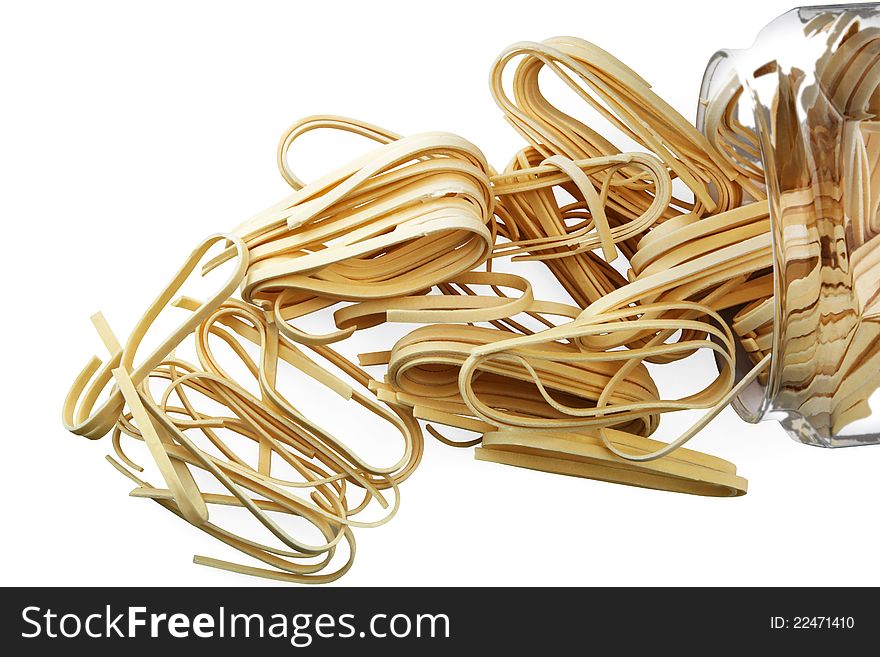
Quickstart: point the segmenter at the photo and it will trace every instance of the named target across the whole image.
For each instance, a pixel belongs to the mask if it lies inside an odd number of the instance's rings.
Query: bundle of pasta
[[[344,301],[379,300],[423,294],[433,286],[467,273],[485,261],[493,247],[492,221],[494,201],[488,177],[489,168],[480,150],[459,136],[440,132],[400,137],[375,126],[342,117],[310,117],[293,124],[282,138],[279,159],[284,177],[296,192],[233,230],[247,245],[251,261],[240,291],[244,300],[272,310],[280,331],[293,340],[314,344],[333,342],[352,334],[356,324],[321,337],[295,328],[289,321]],[[299,136],[316,129],[346,130],[381,142],[382,146],[305,186],[293,175],[287,164],[287,152]],[[230,252],[210,262],[206,271],[223,262]]]
[[[610,124],[611,128],[636,142],[660,159],[673,175],[682,181],[693,194],[695,200],[675,197],[664,215],[670,217],[681,212],[692,212],[699,215],[738,207],[742,199],[742,177],[715,150],[698,130],[653,91],[648,83],[620,61],[594,44],[574,37],[556,37],[540,42],[523,42],[512,45],[499,56],[492,68],[490,82],[493,96],[508,122],[544,157],[559,155],[573,159],[618,155],[620,150],[603,134],[553,105],[541,91],[540,73],[545,68],[554,73],[580,98]],[[614,197],[615,210],[630,218],[644,211],[652,202],[650,191],[630,187]],[[512,98],[504,88],[504,73],[508,65],[518,60],[512,79]]]
[[[423,449],[420,427],[405,409],[385,405],[359,389],[367,384],[367,375],[327,347],[314,348],[351,378],[350,383],[321,367],[281,334],[269,314],[250,304],[228,299],[247,273],[248,253],[239,237],[221,234],[204,242],[146,312],[123,347],[99,313],[92,319],[111,355],[104,365],[94,358],[77,379],[64,405],[64,423],[71,432],[96,439],[111,431],[116,458],[107,457],[114,466],[137,484],[131,496],[153,500],[223,543],[269,566],[260,567],[197,556],[196,563],[286,581],[323,583],[338,578],[350,568],[355,554],[354,527],[374,527],[388,521],[398,509],[397,487],[417,466]],[[402,455],[388,466],[367,463],[341,439],[312,420],[280,390],[277,381],[289,366],[297,369],[314,381],[375,415],[401,437]],[[136,364],[138,348],[147,331],[212,245],[225,240],[235,252],[235,269],[228,281],[205,303],[182,296],[172,303],[191,315],[150,354]],[[217,505],[242,509],[278,542],[273,546],[211,520],[210,508]],[[163,481],[154,485],[137,476],[145,469],[130,458],[123,447],[123,435],[143,442]],[[220,362],[210,342],[212,337],[224,343],[254,379],[250,385],[236,380]],[[175,350],[187,340],[194,343],[198,364],[176,357]],[[286,516],[301,518],[314,529],[293,530],[280,519]],[[346,560],[326,574],[342,542],[348,543]],[[376,505],[386,510],[383,517],[366,521],[359,518]],[[258,345],[260,358],[253,360],[241,340]],[[304,538],[317,530],[325,542],[315,544]],[[104,402],[98,405],[101,390],[114,381]],[[275,474],[282,462],[293,476]],[[394,494],[390,503],[383,490]]]

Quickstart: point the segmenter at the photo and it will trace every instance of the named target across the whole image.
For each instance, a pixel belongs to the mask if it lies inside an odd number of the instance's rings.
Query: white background
[[[332,113],[356,116],[405,134],[440,128],[473,140],[499,169],[522,144],[488,95],[487,74],[494,57],[509,43],[569,33],[596,42],[634,68],[687,117],[693,117],[703,66],[716,48],[748,46],[758,29],[789,7],[790,0],[717,4],[686,2],[453,2],[432,3],[29,2],[0,9],[0,210],[3,224],[2,419],[2,585],[251,585],[263,582],[191,564],[191,554],[230,556],[208,538],[150,502],[127,497],[131,485],[107,465],[108,439],[91,442],[62,430],[60,404],[72,379],[92,353],[103,353],[87,317],[101,308],[122,337],[201,237],[227,229],[288,193],[274,163],[276,140],[285,127],[303,114]],[[428,438],[423,464],[402,489],[402,509],[385,527],[357,532],[358,552],[354,568],[340,583],[351,585],[571,585],[684,584],[707,585],[879,585],[877,515],[880,447],[830,451],[796,445],[776,424],[746,425],[728,408],[691,446],[732,460],[750,481],[750,494],[740,499],[699,498],[556,476],[474,461],[471,450],[454,450]],[[297,164],[307,179],[345,161],[352,153],[315,147]],[[687,420],[669,423],[670,434]]]

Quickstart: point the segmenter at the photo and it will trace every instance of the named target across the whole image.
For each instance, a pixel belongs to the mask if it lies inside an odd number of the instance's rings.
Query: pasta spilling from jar
[[[342,576],[353,565],[357,533],[386,523],[397,511],[403,484],[422,460],[424,431],[447,445],[474,449],[479,460],[635,486],[708,496],[743,496],[748,488],[733,463],[683,447],[749,384],[768,380],[774,333],[773,240],[758,134],[738,122],[733,108],[744,89],[734,84],[708,109],[705,135],[655,93],[647,82],[611,54],[579,38],[516,43],[501,54],[490,71],[491,92],[504,117],[525,142],[502,170],[492,169],[477,146],[454,134],[434,132],[405,136],[356,119],[315,115],[294,123],[282,136],[277,160],[291,194],[229,232],[214,234],[197,246],[123,341],[100,314],[92,318],[108,354],[92,359],[73,384],[62,413],[67,430],[93,440],[111,435],[111,463],[134,483],[133,497],[152,500],[247,558],[250,564],[199,555],[198,564],[293,582],[324,583]],[[820,378],[804,371],[814,414],[840,425],[859,415],[876,384],[876,323],[854,327],[865,308],[839,308],[835,325],[823,323],[831,295],[811,302],[803,296],[805,338],[782,353],[788,360],[823,349],[824,364],[843,349],[845,368]],[[288,155],[304,134],[323,130],[353,133],[373,142],[371,150],[308,183],[293,173]],[[376,462],[360,451],[359,442],[324,426],[299,389],[286,383],[292,371],[331,395],[335,414],[362,413],[380,425],[368,438],[395,452],[386,462]],[[876,105],[878,80],[858,75],[861,49],[845,40],[824,66],[832,93],[854,113]],[[718,372],[688,395],[664,395],[653,373],[699,352],[714,355]],[[827,186],[785,188],[778,200],[783,221],[815,227],[814,194],[843,195],[830,179]],[[341,348],[357,334],[384,324],[404,327],[401,336],[350,359]],[[852,212],[863,218],[855,239],[866,245],[876,237],[874,196]],[[549,74],[570,91],[584,112],[560,109],[543,87]],[[697,409],[702,417],[676,437],[660,427],[663,415]],[[546,268],[559,289],[553,299],[538,296],[525,264]],[[186,282],[225,277],[204,300],[181,293]],[[150,351],[141,346],[168,313],[180,320]],[[880,142],[872,132],[851,167],[866,166]],[[246,515],[252,533],[224,523],[224,507]],[[620,150],[611,133],[637,145],[637,150]],[[867,250],[853,267],[872,268]],[[802,261],[816,257],[805,238]],[[131,455],[139,445],[149,464]],[[780,98],[778,121],[784,119],[785,98]],[[159,474],[147,481],[145,463]],[[790,395],[804,394],[793,379]],[[317,320],[331,328],[310,330]],[[850,39],[877,38],[857,32]]]

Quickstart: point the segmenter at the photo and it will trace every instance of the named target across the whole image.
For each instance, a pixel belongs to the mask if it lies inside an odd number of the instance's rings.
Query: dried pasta
[[[476,145],[444,131],[404,136],[362,121],[331,115],[309,116],[291,125],[280,140],[276,159],[291,194],[227,233],[215,234],[199,245],[121,343],[100,313],[92,319],[109,355],[92,359],[77,377],[63,406],[63,424],[71,432],[94,440],[111,434],[112,464],[135,484],[132,497],[150,499],[252,560],[250,564],[197,555],[196,563],[251,575],[303,583],[328,583],[350,570],[356,553],[355,533],[387,522],[398,510],[401,486],[423,458],[423,427],[444,444],[475,448],[477,460],[654,489],[710,496],[745,495],[747,482],[730,462],[683,447],[745,387],[785,366],[782,386],[806,414],[835,429],[867,413],[866,397],[878,386],[879,323],[860,321],[876,314],[876,288],[859,292],[865,307],[836,308],[831,326],[823,319],[851,279],[817,267],[816,243],[831,230],[828,217],[816,217],[817,195],[856,216],[854,268],[870,274],[876,267],[878,194],[842,189],[839,180],[865,179],[880,156],[878,130],[848,136],[850,173],[834,171],[819,185],[792,179],[771,203],[766,192],[760,133],[739,122],[736,110],[744,88],[734,79],[705,108],[705,135],[660,98],[641,77],[601,48],[571,36],[514,44],[498,57],[489,75],[492,94],[504,117],[526,142],[503,170],[494,171]],[[382,421],[381,440],[399,447],[393,463],[374,463],[319,422],[280,382],[293,369],[335,394],[342,408],[359,408]],[[861,53],[879,39],[875,29],[848,34],[820,68],[832,98],[849,112],[873,112],[880,97],[875,78],[864,78]],[[288,160],[302,135],[323,129],[350,132],[376,143],[373,149],[311,182],[301,181]],[[700,352],[715,355],[719,371],[694,393],[668,399],[651,372]],[[551,72],[610,128],[644,150],[623,153],[606,132],[554,106],[542,88],[541,71]],[[382,323],[417,324],[393,344],[380,344],[353,363],[332,346]],[[771,213],[806,233],[786,259],[802,263],[799,277],[775,279]],[[496,271],[499,260],[539,262],[554,276],[564,300],[538,299],[529,276]],[[224,267],[232,272],[204,302],[179,293],[188,278]],[[780,350],[774,321],[782,284],[788,308],[801,309],[800,329]],[[185,319],[148,354],[139,354],[144,336],[171,305]],[[270,534],[270,543],[216,520],[217,507],[235,507]],[[658,439],[664,414],[699,409],[704,415],[678,437]],[[130,451],[141,442],[162,479],[149,482]],[[780,97],[773,120],[796,122],[790,102],[799,82],[792,79],[789,97]],[[331,319],[335,328],[320,335],[301,328],[301,320],[317,315]],[[751,370],[737,378],[737,350],[751,358]],[[234,369],[218,356],[217,344],[237,362]],[[184,344],[195,350],[194,361],[177,356]],[[465,438],[446,436],[443,426],[465,433]],[[674,180],[689,191],[675,193]]]

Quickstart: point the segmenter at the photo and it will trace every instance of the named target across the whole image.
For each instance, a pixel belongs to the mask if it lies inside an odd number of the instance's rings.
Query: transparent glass
[[[703,79],[697,120],[699,128],[716,144],[721,139],[725,155],[768,199],[772,227],[774,283],[771,365],[769,373],[743,391],[733,405],[745,420],[777,419],[795,440],[825,448],[880,443],[880,218],[880,5],[872,3],[797,8],[779,17],[761,31],[751,49],[718,51],[710,61]],[[745,371],[749,369],[749,358],[739,358]],[[719,122],[730,128],[718,130]]]

